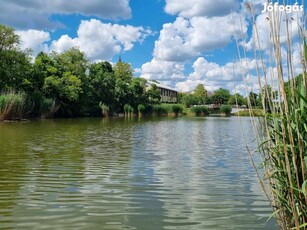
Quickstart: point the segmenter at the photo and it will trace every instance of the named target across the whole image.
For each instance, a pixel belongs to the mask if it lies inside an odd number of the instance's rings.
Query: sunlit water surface
[[[272,212],[259,185],[257,177],[250,162],[240,130],[239,118],[234,117],[230,118],[210,117],[206,118],[169,118],[133,120],[117,119],[84,119],[50,120],[15,123],[0,123],[0,229],[142,229],[198,229],[277,229],[274,220],[267,221]],[[253,141],[252,128],[247,117],[240,119],[249,143]]]

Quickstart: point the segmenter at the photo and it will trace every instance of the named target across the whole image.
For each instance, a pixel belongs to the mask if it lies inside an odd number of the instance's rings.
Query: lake
[[[240,119],[245,132],[249,134],[253,133],[249,118],[225,117],[188,118],[181,117],[177,118],[126,119],[122,118],[104,119],[94,118],[76,119],[43,120],[14,123],[0,123],[0,229],[94,229],[185,229],[277,229],[274,219],[267,221],[272,212],[259,184],[256,174],[251,164],[240,129]],[[252,143],[254,135],[248,135],[247,142]]]

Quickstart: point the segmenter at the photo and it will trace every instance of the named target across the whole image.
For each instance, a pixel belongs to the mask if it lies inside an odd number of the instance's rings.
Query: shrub
[[[138,107],[138,112],[140,113],[144,113],[145,109],[145,106],[143,104],[139,104]]]
[[[53,117],[53,114],[58,111],[58,110],[60,107],[60,105],[57,105],[54,99],[47,98],[43,97],[45,98],[42,98],[40,108],[41,118],[48,118]]]
[[[208,108],[204,106],[193,106],[192,108],[191,106],[191,111],[196,115],[194,116],[198,116],[208,114]]]
[[[164,115],[168,114],[169,110],[169,107],[166,105],[160,104],[162,105],[154,105],[153,108],[153,112],[157,115]]]
[[[25,103],[26,103],[26,97],[24,94],[20,93],[8,93],[0,96],[0,121],[2,121],[8,119],[21,119],[23,115]]]
[[[109,107],[103,103],[101,102],[100,101],[99,106],[101,109],[102,115],[107,117],[109,114]]]
[[[222,113],[225,113],[226,115],[230,115],[232,109],[230,105],[222,105],[220,109],[221,114]]]
[[[182,113],[183,109],[183,106],[182,105],[174,104],[172,105],[171,106],[171,110],[174,114],[179,115],[177,114]]]
[[[134,111],[133,107],[128,104],[125,104],[124,107],[125,116],[132,116],[134,112]]]

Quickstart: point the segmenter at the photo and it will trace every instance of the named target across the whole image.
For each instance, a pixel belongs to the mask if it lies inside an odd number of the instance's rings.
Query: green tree
[[[146,93],[148,99],[148,103],[151,104],[156,104],[160,103],[161,98],[160,89],[156,86],[158,85],[152,84],[151,86],[147,88]]]
[[[98,105],[100,102],[108,106],[112,112],[116,107],[115,102],[115,87],[116,81],[113,69],[111,64],[107,62],[100,62],[98,63],[94,63],[90,65],[89,72],[89,78],[87,94],[88,103],[87,101],[88,113],[95,115],[99,115],[100,111]]]
[[[66,103],[75,102],[79,99],[79,95],[82,91],[81,84],[81,80],[69,72],[64,72],[64,73],[61,77],[55,76],[50,76],[46,78],[45,79],[44,89],[46,94],[48,97],[56,99],[59,103]]]
[[[198,84],[195,89],[194,92],[194,96],[198,98],[198,103],[196,104],[203,104],[207,101],[208,95],[206,90],[203,84]]]
[[[251,106],[254,107],[261,106],[261,100],[258,94],[254,93],[255,92],[250,92],[248,96]]]
[[[60,99],[61,106],[59,112],[58,110],[58,115],[63,116],[89,116],[88,108],[89,86],[89,79],[86,73],[88,66],[88,61],[86,58],[85,54],[75,47],[74,47],[61,54],[53,53],[52,52],[51,57],[55,62],[55,66],[58,70],[58,74],[57,77],[61,78],[60,82],[64,88],[59,91]],[[65,91],[65,97],[63,97],[63,91]],[[68,95],[69,92],[72,95]],[[57,78],[53,79],[56,80]]]
[[[228,104],[231,105],[246,105],[246,100],[243,96],[238,93],[235,94],[230,96],[229,101],[228,99]]]
[[[11,90],[23,90],[24,85],[29,84],[27,79],[31,73],[31,67],[30,59],[29,50],[22,51],[19,47],[20,40],[18,35],[15,34],[14,29],[7,27],[3,25],[0,25],[0,91]]]
[[[199,103],[199,99],[196,95],[195,97],[195,94],[187,94],[183,96],[181,100],[181,101],[185,106],[189,108],[190,106],[194,105],[198,105]]]
[[[55,66],[55,61],[48,55],[45,53],[41,52],[36,56],[33,68],[33,72],[31,82],[32,80],[32,91],[41,91],[44,85],[44,79],[50,76],[55,76],[58,74],[58,70]]]
[[[130,64],[120,61],[118,61],[114,67],[114,73],[116,78],[128,82],[131,80],[132,80],[133,72],[133,71]]]
[[[88,67],[88,61],[86,58],[85,54],[75,47],[74,47],[61,54],[53,53],[51,54],[54,58],[56,65],[57,68],[61,73],[68,72],[82,80],[82,82],[84,82],[86,77],[86,71]]]
[[[226,104],[228,101],[231,95],[230,96],[229,90],[221,88],[217,90],[210,96],[210,102],[214,104]]]
[[[60,107],[59,111],[56,113],[60,116],[79,116],[90,115],[86,113],[87,109],[88,88],[89,82],[86,73],[88,62],[84,54],[76,48],[72,48],[62,54],[58,54],[54,52],[50,55],[50,59],[43,55],[37,60],[37,67],[44,78],[45,76],[43,90],[46,97],[54,99]]]
[[[121,113],[124,106],[124,105],[129,103],[130,92],[129,91],[129,83],[125,82],[124,80],[120,78],[116,78],[115,89],[115,93],[116,111]]]
[[[133,78],[129,85],[130,99],[129,101],[133,108],[134,106],[135,110],[139,104],[148,104],[148,97],[146,94],[146,80],[142,78]]]

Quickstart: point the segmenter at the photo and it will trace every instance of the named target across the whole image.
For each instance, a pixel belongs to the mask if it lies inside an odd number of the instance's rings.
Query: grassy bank
[[[264,114],[263,110],[259,109],[253,109],[249,110],[246,110],[237,112],[232,114],[234,116],[248,116],[259,117],[263,117],[264,115]]]

